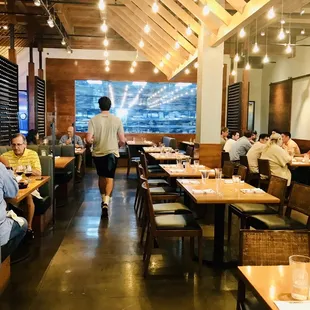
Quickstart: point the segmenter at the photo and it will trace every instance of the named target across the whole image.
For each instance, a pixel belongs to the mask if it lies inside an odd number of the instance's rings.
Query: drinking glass
[[[220,168],[215,168],[215,178],[221,180],[222,176],[222,169]]]
[[[15,173],[20,176],[24,173],[24,166],[20,165],[19,164],[16,168]]]
[[[176,160],[177,168],[182,168],[182,160],[178,158]]]
[[[206,184],[206,181],[209,177],[209,171],[207,170],[200,170],[202,178],[202,183],[205,184]]]
[[[309,296],[309,275],[307,270],[307,266],[309,266],[310,261],[310,257],[301,255],[293,255],[289,257],[289,263],[291,267],[292,275],[292,282],[291,295],[293,299],[300,300],[307,300]]]
[[[194,160],[194,166],[195,170],[198,170],[199,166],[199,160]]]
[[[30,179],[29,178],[32,174],[32,169],[31,165],[26,165],[25,170],[25,175],[27,179],[27,180],[29,184]]]
[[[179,149],[175,149],[174,151],[177,155],[179,153]]]
[[[241,176],[239,175],[233,175],[232,178],[232,180],[235,186],[235,192],[238,192],[239,188],[239,185],[241,181]]]

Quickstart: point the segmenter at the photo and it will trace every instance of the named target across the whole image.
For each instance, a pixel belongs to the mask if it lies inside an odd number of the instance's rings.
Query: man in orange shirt
[[[289,155],[293,156],[298,155],[300,154],[300,150],[296,142],[291,139],[291,133],[289,132],[283,132],[282,135],[282,142],[283,140],[282,148],[287,151]]]

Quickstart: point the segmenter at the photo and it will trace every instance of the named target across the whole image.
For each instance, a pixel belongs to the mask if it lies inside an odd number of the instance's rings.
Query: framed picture
[[[248,116],[247,129],[251,131],[255,130],[254,129],[255,110],[255,101],[249,101],[248,106]]]

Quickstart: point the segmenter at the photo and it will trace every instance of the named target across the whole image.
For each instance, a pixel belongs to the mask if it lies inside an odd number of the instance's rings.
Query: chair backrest
[[[62,153],[61,149],[62,151],[62,146],[60,145],[55,145],[55,152],[54,156],[62,156],[62,154],[60,153]]]
[[[296,183],[294,183],[292,187],[287,207],[286,212],[286,216],[290,216],[291,215],[291,211],[294,210],[308,216],[308,230],[310,227],[310,186],[302,184]]]
[[[258,159],[258,166],[259,174],[265,176],[267,176],[269,179],[271,176],[271,172],[270,167],[269,160],[263,159]]]
[[[194,155],[194,147],[193,146],[189,146],[189,144],[186,148],[186,151],[185,155],[189,155],[192,159]]]
[[[240,158],[240,164],[248,168],[249,169],[248,159],[246,155],[241,155]]]
[[[229,153],[227,152],[222,151],[221,158],[221,165],[223,169],[224,164],[226,161],[230,161]]]
[[[40,190],[39,190],[42,197],[46,196],[50,196],[52,200],[53,199],[54,191],[54,165],[53,158],[49,156],[39,156],[42,171],[42,175],[46,176],[50,176],[50,178],[48,182],[41,187],[40,186]]]
[[[177,147],[177,142],[175,138],[171,138],[171,137],[164,136],[162,139],[162,143],[166,146],[164,147],[170,147],[174,149]]]
[[[232,176],[234,172],[234,167],[233,163],[232,163],[229,161],[225,161],[222,170],[223,177],[228,178],[232,178]]]
[[[140,152],[140,162],[144,170],[144,174],[147,179],[148,177],[148,169],[147,160],[145,154],[146,153]]]
[[[47,156],[48,155],[51,153],[51,146],[49,145],[39,145],[39,147],[38,154],[41,155],[42,155],[42,150],[44,150]]]
[[[154,233],[156,231],[155,216],[153,208],[153,205],[151,196],[148,183],[146,180],[142,185],[143,195],[146,199],[145,200],[145,206],[147,210],[147,214],[149,218],[151,229]]]
[[[0,155],[1,155],[6,152],[12,149],[11,148],[10,146],[0,146]]]
[[[133,157],[138,157],[140,156],[140,152],[142,149],[142,147],[140,147],[133,145],[127,145],[127,147],[128,155],[129,159]]]
[[[240,254],[239,260],[241,265],[257,266],[262,265],[289,265],[289,256],[294,255],[302,255],[309,256],[310,252],[310,232],[304,231],[294,231],[284,230],[280,231],[260,230],[240,230]]]
[[[74,157],[75,155],[75,149],[73,145],[62,145],[61,148],[61,156],[66,157]]]
[[[27,148],[34,151],[39,154],[39,145],[31,144],[26,146],[28,147]]]
[[[241,177],[241,180],[244,181],[245,181],[247,174],[248,167],[247,169],[247,167],[243,165],[239,165],[238,170],[238,175],[242,176]]]
[[[267,192],[271,195],[276,197],[280,199],[279,208],[279,214],[282,214],[284,202],[285,200],[285,196],[287,188],[287,180],[283,178],[275,176],[271,176]]]

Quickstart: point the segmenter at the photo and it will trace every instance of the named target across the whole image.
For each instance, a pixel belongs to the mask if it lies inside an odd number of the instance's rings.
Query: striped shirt
[[[30,164],[32,168],[41,172],[41,166],[38,154],[34,151],[26,148],[22,156],[16,156],[14,152],[15,151],[8,151],[1,155],[6,158],[9,162],[9,164],[13,169],[20,165],[25,166]]]

